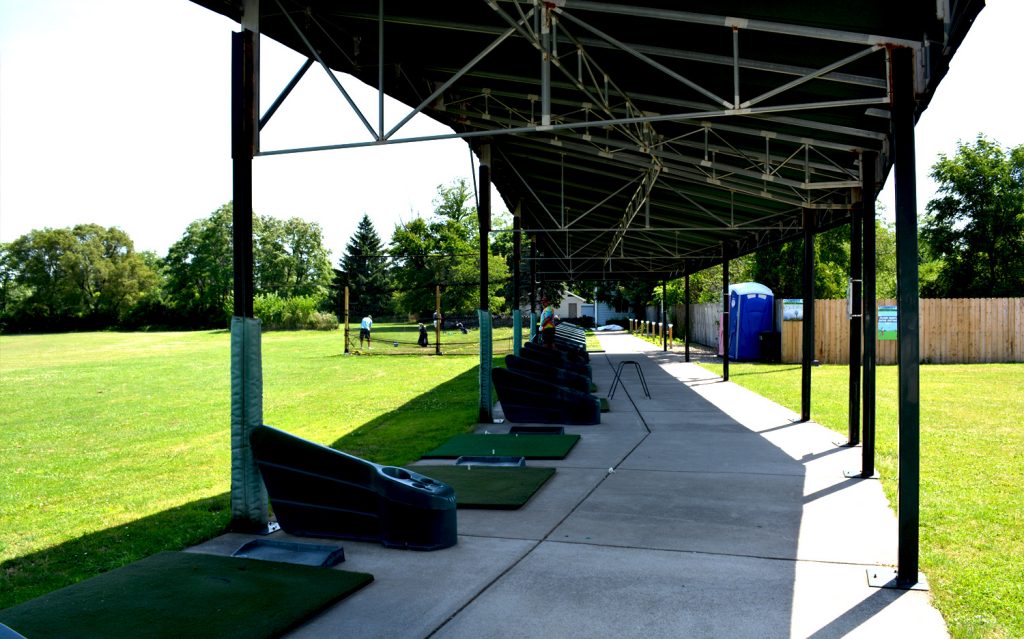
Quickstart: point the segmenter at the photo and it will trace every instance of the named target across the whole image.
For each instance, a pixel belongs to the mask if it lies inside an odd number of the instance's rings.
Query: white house
[[[604,302],[593,303],[585,301],[583,297],[570,292],[564,292],[560,305],[555,308],[556,315],[564,321],[583,316],[593,317],[597,326],[603,325],[608,319],[625,317],[631,314],[616,311],[608,304]],[[525,316],[529,314],[529,307],[525,306],[522,310]],[[541,311],[538,300],[538,312]]]
[[[593,304],[587,304],[584,299],[580,296],[570,292],[564,292],[562,302],[554,308],[557,318],[564,320],[575,318],[588,314],[592,316],[593,308]],[[529,305],[522,308],[524,315],[528,315],[529,311]],[[591,313],[584,313],[584,306],[591,308]],[[538,298],[537,305],[537,312],[541,312],[540,302]]]

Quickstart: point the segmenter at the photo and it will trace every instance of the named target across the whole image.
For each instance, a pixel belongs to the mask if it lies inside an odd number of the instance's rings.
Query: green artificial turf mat
[[[452,486],[455,491],[457,508],[508,509],[516,509],[522,507],[555,473],[555,468],[523,467],[491,467],[476,465],[451,466],[417,466],[416,470],[429,477]]]
[[[164,552],[45,595],[0,612],[0,621],[30,639],[63,638],[166,638],[196,637],[252,639],[276,637],[373,580],[373,575],[291,564],[184,552]]]
[[[437,448],[423,455],[424,458],[456,458],[462,456],[503,456],[524,457],[528,459],[563,459],[580,438],[580,435],[547,435],[469,434],[461,434],[453,437]]]

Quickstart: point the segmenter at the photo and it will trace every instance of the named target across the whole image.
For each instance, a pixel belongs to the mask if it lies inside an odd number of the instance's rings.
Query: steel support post
[[[803,209],[803,221],[804,233],[802,286],[803,296],[802,350],[801,401],[801,421],[809,421],[811,417],[811,373],[814,360],[815,328],[815,261],[814,257],[815,213],[813,209]]]
[[[862,302],[861,296],[862,274],[862,225],[864,198],[872,194],[862,189],[860,207],[855,206],[851,211],[850,238],[851,245],[850,254],[850,297],[851,311],[849,319],[849,377],[848,446],[855,446],[860,443],[861,337]]]
[[[663,351],[668,351],[668,330],[667,311],[668,307],[667,302],[667,288],[666,281],[662,280],[662,300],[661,304],[662,312],[662,320],[663,326],[662,331]]]
[[[723,273],[722,288],[723,310],[721,318],[721,333],[723,357],[723,381],[729,381],[729,332],[730,323],[729,276],[729,254],[724,244],[723,246]]]
[[[233,176],[233,212],[232,221],[234,292],[233,311],[234,316],[254,318],[253,307],[252,164],[254,154],[254,140],[256,119],[254,33],[248,30],[232,33],[232,154]]]
[[[899,456],[898,515],[899,537],[897,579],[897,587],[909,588],[918,582],[919,547],[919,474],[920,470],[919,395],[919,338],[918,255],[914,127],[915,123],[914,58],[912,49],[898,48],[892,54],[894,159],[896,181],[895,196],[897,291],[898,374],[899,382]]]
[[[491,227],[490,192],[491,188],[490,177],[490,166],[482,161],[479,167],[479,197],[478,208],[480,272],[480,308],[485,311],[489,310],[488,282],[489,278],[488,265],[489,243],[489,235]]]
[[[513,217],[513,262],[512,301],[510,305],[513,315],[513,326],[515,330],[513,337],[513,350],[515,355],[519,356],[521,345],[521,317],[520,288],[521,282],[522,236],[521,212],[518,205]]]
[[[536,270],[537,266],[537,239],[535,234],[531,239],[530,252],[530,281],[529,302],[531,317],[536,311],[536,296],[537,274]],[[533,333],[533,328],[531,325],[531,336]]]
[[[521,216],[517,210],[513,218],[513,279],[512,283],[513,287],[513,299],[510,307],[514,309],[520,308],[521,264],[522,255],[521,246],[522,227],[521,226]]]
[[[485,143],[480,148],[479,182],[478,205],[477,209],[479,229],[480,279],[480,309],[485,313],[489,313],[489,271],[488,266],[489,244],[489,235],[491,228],[491,197],[490,164],[491,160],[490,145]],[[479,412],[479,423],[493,423],[492,408],[489,401],[491,385],[490,373],[491,363],[491,337],[484,335],[484,327],[481,326],[480,336],[481,342],[481,358],[479,386],[482,399]],[[487,342],[487,348],[483,348],[485,337]]]
[[[230,363],[231,385],[231,489],[230,493],[231,529],[242,532],[268,532],[268,500],[249,442],[251,430],[262,423],[262,377],[259,322],[253,318],[252,162],[255,150],[257,118],[256,111],[256,32],[245,28],[240,32],[232,33],[232,127],[233,209],[232,222],[234,293]],[[258,4],[248,3],[247,8],[253,7],[258,17]]]
[[[876,191],[876,172],[877,154],[873,152],[865,152],[862,158],[864,186],[862,188],[864,209],[862,217],[863,229],[863,270],[864,276],[863,311],[863,354],[862,459],[861,478],[872,478],[875,473],[876,357],[877,336],[876,331],[877,298],[876,287],[876,213],[875,209]]]
[[[684,343],[685,361],[690,362],[690,277],[688,273],[684,280],[685,315],[684,330]]]
[[[547,3],[539,3],[541,14],[541,46],[542,50],[541,69],[541,126],[551,126],[551,75],[550,71],[551,63],[551,34],[553,14]]]

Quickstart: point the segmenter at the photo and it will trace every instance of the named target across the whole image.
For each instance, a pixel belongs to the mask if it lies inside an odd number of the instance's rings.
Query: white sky
[[[230,33],[237,25],[187,0],[0,0],[0,241],[7,242],[33,229],[91,222],[127,230],[139,250],[152,250],[163,255],[191,221],[204,217],[231,199],[230,120]],[[338,259],[363,213],[368,213],[385,242],[396,224],[431,212],[437,186],[462,176],[472,183],[470,154],[464,141],[446,141],[257,158],[254,162],[254,208],[257,213],[320,222],[333,261]],[[918,207],[922,210],[935,191],[927,175],[939,152],[953,154],[958,140],[971,141],[981,131],[1006,146],[1024,144],[1024,92],[1018,54],[1013,52],[1024,21],[1024,1],[989,0],[917,127]],[[366,140],[368,136],[321,68],[314,67],[263,132],[263,149]],[[262,110],[267,107],[301,64],[303,58],[265,38],[262,42]],[[376,122],[376,92],[350,79],[342,82],[361,104],[371,124]],[[441,126],[421,116],[400,137],[443,132]],[[385,120],[394,124],[409,109],[389,100]],[[892,178],[879,198],[892,217]],[[504,208],[494,196],[495,212]]]

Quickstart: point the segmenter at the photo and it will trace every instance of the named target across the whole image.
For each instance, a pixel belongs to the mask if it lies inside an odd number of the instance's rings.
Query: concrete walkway
[[[840,436],[734,384],[725,383],[694,364],[630,335],[601,335],[605,353],[591,356],[600,396],[609,392],[616,363],[629,359],[640,363],[652,396],[644,397],[636,371],[629,364],[601,425],[566,429],[584,435],[567,459],[531,465],[554,465],[559,471],[524,508],[516,511],[459,510],[459,543],[451,549],[426,553],[385,549],[372,543],[344,542],[347,559],[339,568],[374,573],[375,582],[287,636],[294,638],[333,637],[419,638],[548,637],[945,637],[947,628],[926,593],[869,588],[866,570],[890,571],[896,560],[896,521],[876,480],[844,479],[843,470],[860,470],[859,450],[837,446]],[[227,534],[192,550],[229,554],[249,537]],[[506,432],[509,424],[481,426],[480,432]]]

